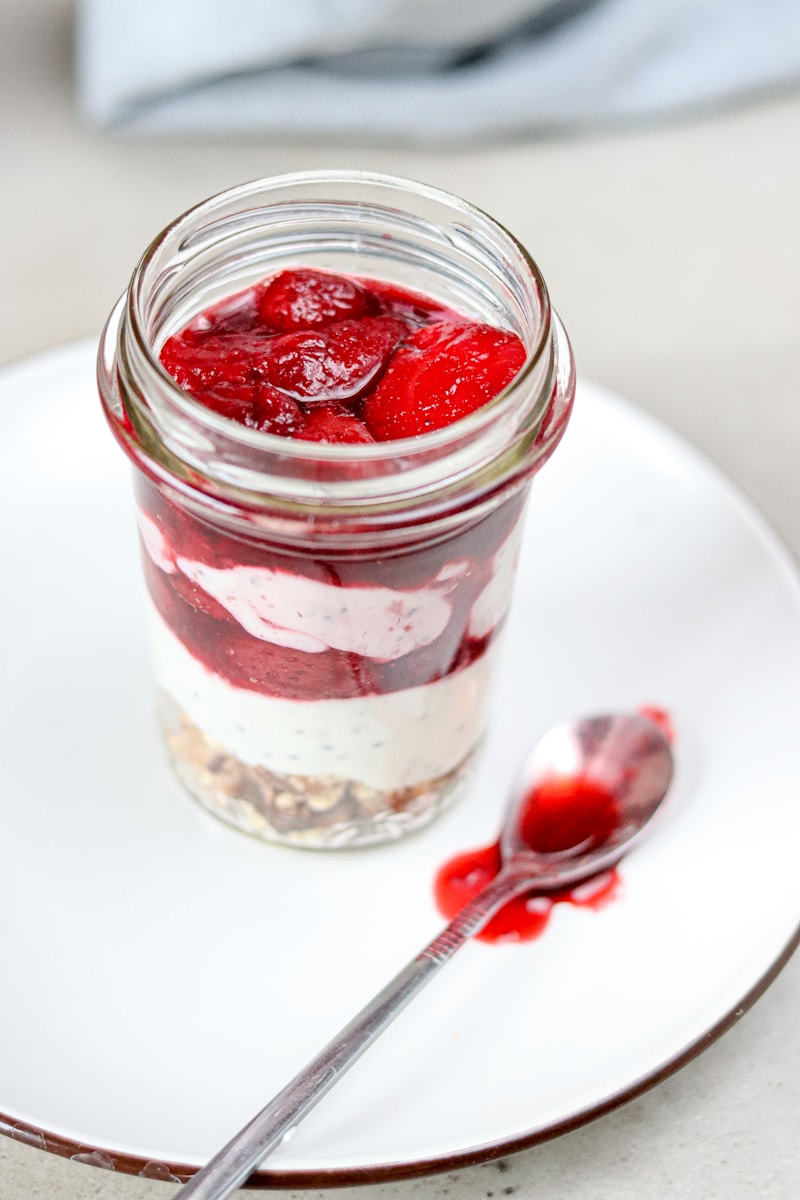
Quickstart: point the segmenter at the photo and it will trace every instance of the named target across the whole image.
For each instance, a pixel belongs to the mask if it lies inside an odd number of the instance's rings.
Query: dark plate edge
[[[283,1171],[257,1171],[244,1186],[252,1189],[327,1188],[381,1183],[452,1171],[518,1152],[577,1129],[637,1098],[692,1061],[737,1023],[766,991],[787,964],[800,943],[800,924],[775,961],[732,1010],[676,1056],[613,1095],[563,1120],[512,1138],[433,1158],[363,1167]],[[55,1155],[109,1170],[161,1181],[184,1182],[198,1170],[195,1166],[152,1160],[69,1139],[0,1113],[0,1134]]]

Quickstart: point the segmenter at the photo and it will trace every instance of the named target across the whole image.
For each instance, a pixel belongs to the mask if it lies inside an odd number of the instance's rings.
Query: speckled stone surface
[[[702,448],[753,498],[797,556],[800,552],[800,270],[800,95],[776,96],[742,108],[663,126],[449,153],[358,146],[140,142],[93,135],[81,127],[74,112],[70,60],[70,5],[58,0],[0,0],[0,151],[4,180],[0,201],[0,364],[98,331],[143,247],[171,216],[213,191],[259,175],[323,166],[362,167],[420,178],[468,197],[498,217],[534,250],[573,340],[581,371],[656,414]],[[512,1195],[537,1200],[754,1200],[796,1200],[800,1190],[800,962],[796,956],[754,1008],[715,1045],[673,1077],[621,1109],[571,1134],[505,1159],[418,1181],[337,1190],[342,1200],[495,1200]],[[173,1195],[174,1184],[119,1176],[3,1139],[0,1143],[1,1200],[155,1200]],[[317,1192],[292,1192],[296,1200],[310,1200]]]

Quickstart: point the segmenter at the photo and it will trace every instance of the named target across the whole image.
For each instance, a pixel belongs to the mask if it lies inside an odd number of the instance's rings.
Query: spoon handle
[[[175,1194],[175,1200],[222,1200],[230,1195],[336,1083],[423,987],[469,938],[480,931],[503,904],[533,884],[531,872],[521,873],[512,866],[502,871],[411,961],[246,1125]]]

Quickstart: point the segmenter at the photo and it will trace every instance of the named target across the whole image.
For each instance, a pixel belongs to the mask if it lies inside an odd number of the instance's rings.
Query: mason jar
[[[498,222],[464,201],[419,183],[360,172],[310,172],[255,181],[212,197],[173,221],[148,247],[105,328],[99,351],[99,389],[110,427],[131,461],[148,596],[148,619],[161,728],[173,769],[193,797],[221,819],[256,837],[296,846],[326,848],[365,845],[401,837],[424,826],[465,789],[487,729],[493,671],[509,602],[530,481],[555,448],[568,420],[576,384],[571,350],[539,270],[527,252]],[[482,409],[422,436],[371,444],[326,444],[275,436],[225,418],[183,391],[158,361],[163,344],[209,307],[289,267],[315,268],[406,288],[485,323],[515,332],[527,351],[526,363],[508,387]]]

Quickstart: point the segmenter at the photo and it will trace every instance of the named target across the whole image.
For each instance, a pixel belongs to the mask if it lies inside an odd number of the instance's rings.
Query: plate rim
[[[578,1129],[641,1096],[700,1056],[739,1021],[772,985],[800,944],[800,921],[789,938],[753,984],[715,1023],[678,1051],[633,1081],[556,1122],[452,1152],[400,1161],[348,1166],[281,1169],[258,1168],[242,1186],[251,1190],[313,1188],[321,1189],[374,1184],[421,1177],[468,1167],[522,1151]],[[738,482],[732,479],[707,453],[666,422],[603,385],[582,376],[578,385],[587,387],[608,402],[632,414],[649,433],[663,439],[708,475],[736,508],[738,518],[747,523],[770,550],[776,566],[780,563],[785,582],[800,596],[800,559]],[[152,1158],[72,1138],[0,1111],[0,1134],[50,1154],[129,1175],[163,1181],[185,1182],[198,1171],[197,1165]],[[82,337],[0,365],[0,386],[12,385],[29,374],[53,368],[61,358],[73,366],[96,355],[96,340]]]
[[[380,1163],[354,1167],[294,1169],[257,1169],[241,1187],[252,1190],[312,1188],[321,1189],[375,1184],[423,1177],[473,1166],[525,1150],[576,1130],[618,1109],[649,1091],[697,1058],[737,1023],[769,988],[790,960],[800,943],[799,924],[777,958],[747,993],[717,1022],[676,1055],[622,1089],[558,1122],[518,1135],[448,1154],[393,1163]],[[170,1182],[186,1182],[199,1170],[198,1166],[152,1159],[74,1140],[0,1113],[0,1134],[51,1154],[124,1174]]]

